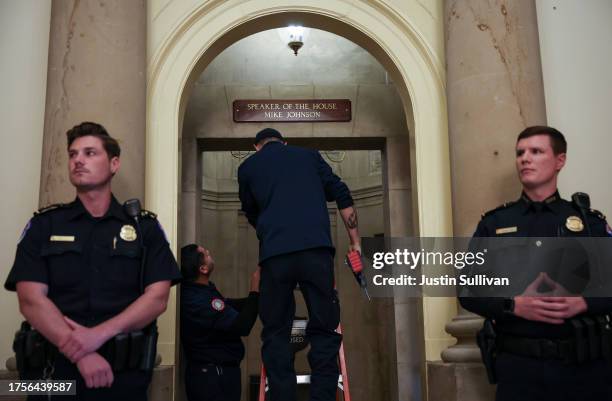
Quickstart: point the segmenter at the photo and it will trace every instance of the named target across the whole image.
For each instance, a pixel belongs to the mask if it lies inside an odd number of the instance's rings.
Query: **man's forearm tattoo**
[[[358,227],[358,220],[356,211],[353,211],[349,216],[347,222],[347,227],[350,229],[354,229]]]

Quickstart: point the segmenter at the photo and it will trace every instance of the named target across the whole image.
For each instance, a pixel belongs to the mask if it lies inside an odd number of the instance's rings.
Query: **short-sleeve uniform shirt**
[[[36,215],[29,221],[18,245],[14,263],[5,283],[5,288],[14,292],[17,282],[24,281],[40,282],[48,285],[48,297],[64,315],[86,326],[96,325],[120,313],[141,295],[141,261],[146,247],[146,261],[143,267],[142,289],[155,282],[169,280],[174,284],[180,280],[180,272],[161,227],[152,213],[141,213],[139,228],[113,196],[108,212],[103,217],[97,218],[91,216],[78,198],[68,205],[60,205]]]

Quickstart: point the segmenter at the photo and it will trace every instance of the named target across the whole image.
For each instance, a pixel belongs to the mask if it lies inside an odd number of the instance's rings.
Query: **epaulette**
[[[601,212],[592,208],[588,210],[589,213],[596,216],[597,217],[603,220],[606,220],[606,216]]]
[[[43,207],[39,209],[32,214],[35,216],[40,215],[51,211],[65,207],[68,204],[60,203],[56,203],[58,204],[54,204]]]
[[[156,219],[157,217],[158,216],[154,213],[150,211],[143,209],[142,208],[140,215],[142,216],[140,217],[147,218]]]
[[[509,207],[517,203],[517,201],[509,201],[511,202],[507,202],[497,207],[486,212],[481,215],[481,219],[498,211]]]

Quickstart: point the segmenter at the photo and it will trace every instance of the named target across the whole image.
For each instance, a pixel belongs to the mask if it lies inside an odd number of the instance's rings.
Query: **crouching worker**
[[[181,338],[187,362],[185,376],[186,393],[189,401],[213,400],[218,401],[239,401],[241,394],[241,384],[240,363],[245,354],[245,349],[240,337],[248,336],[257,318],[259,291],[259,266],[252,275],[248,298],[234,299],[225,299],[210,280],[215,267],[214,261],[209,251],[194,243],[181,248],[181,268],[184,278],[181,289]]]

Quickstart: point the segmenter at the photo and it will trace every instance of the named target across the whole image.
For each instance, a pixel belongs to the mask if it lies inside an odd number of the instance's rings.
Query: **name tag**
[[[75,241],[75,237],[73,236],[53,235],[50,236],[50,241],[55,242],[73,242]]]
[[[504,234],[517,232],[518,230],[516,226],[512,226],[514,227],[510,227],[500,228],[496,229],[496,234]]]

